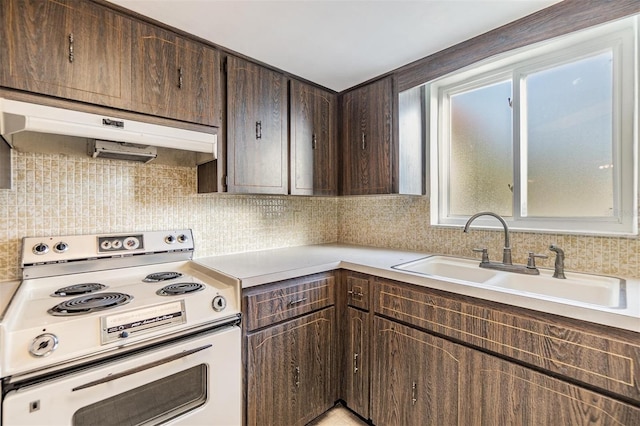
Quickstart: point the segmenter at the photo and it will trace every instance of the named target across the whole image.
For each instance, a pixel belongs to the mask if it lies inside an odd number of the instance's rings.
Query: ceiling
[[[559,0],[295,0],[281,1],[259,0],[109,0],[114,3],[227,48],[336,91],[341,91],[377,76],[547,7]]]

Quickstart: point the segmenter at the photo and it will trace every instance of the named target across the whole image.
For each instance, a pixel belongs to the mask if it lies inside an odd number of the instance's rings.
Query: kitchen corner
[[[434,253],[388,249],[342,244],[321,244],[198,258],[196,262],[234,278],[240,280],[243,289],[270,283],[287,280],[313,274],[341,269],[367,274],[384,278],[491,301],[617,328],[640,332],[640,279],[626,279],[627,305],[624,309],[611,309],[572,303],[558,299],[541,297],[516,291],[501,291],[474,283],[449,280],[401,271],[391,267],[430,256]],[[558,280],[557,286],[562,286],[562,280]]]

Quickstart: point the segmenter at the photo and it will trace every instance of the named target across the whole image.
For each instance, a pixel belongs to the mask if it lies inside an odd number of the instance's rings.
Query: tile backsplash
[[[492,260],[501,261],[504,242],[504,232],[472,229],[466,234],[459,228],[430,227],[430,207],[428,197],[387,195],[371,197],[343,197],[338,199],[338,238],[341,243],[377,246],[480,258],[479,254],[471,252],[474,247],[487,247]],[[555,243],[565,251],[565,269],[569,271],[580,271],[640,278],[640,239],[633,238],[581,236],[549,233],[512,232],[510,234],[514,263],[526,264],[528,251],[548,255],[549,259],[536,259],[537,266],[553,268],[555,254],[547,250],[550,244]]]
[[[13,170],[13,188],[0,192],[0,280],[19,278],[19,260],[22,237],[190,228],[194,231],[197,257],[300,245],[335,242],[423,251],[434,253],[473,256],[471,248],[488,247],[492,259],[499,260],[503,241],[503,232],[474,230],[465,235],[460,229],[429,227],[429,201],[427,197],[407,196],[309,197],[208,194],[196,194],[196,168],[125,162],[70,155],[16,152],[12,152]],[[513,232],[511,240],[514,262],[525,263],[528,251],[550,255],[549,259],[537,261],[540,266],[553,267],[553,255],[548,249],[549,243],[556,243],[566,251],[566,270],[640,277],[640,239]]]
[[[119,232],[189,228],[193,229],[197,257],[273,248],[337,241],[337,198],[262,196],[216,194],[196,194],[196,168],[137,163],[68,155],[16,152],[12,152],[13,172],[13,185],[11,190],[0,190],[0,280],[19,278],[19,261],[22,237]]]

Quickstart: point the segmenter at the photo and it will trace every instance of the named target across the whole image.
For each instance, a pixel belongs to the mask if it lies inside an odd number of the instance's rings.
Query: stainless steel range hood
[[[195,131],[101,115],[0,98],[0,134],[11,144],[13,135],[23,132],[35,132],[127,143],[139,144],[144,146],[159,147],[213,154],[215,160],[217,152],[217,135],[210,133]]]

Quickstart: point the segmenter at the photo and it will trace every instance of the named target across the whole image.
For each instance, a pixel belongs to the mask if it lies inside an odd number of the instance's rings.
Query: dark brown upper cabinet
[[[227,188],[229,193],[255,193],[288,194],[287,87],[287,81],[284,75],[235,57],[227,57]]]
[[[291,183],[290,194],[295,195],[337,195],[337,95],[321,89],[295,80],[291,80],[290,102],[291,136],[290,153]]]
[[[92,2],[81,0],[3,0],[0,4],[0,56],[3,62],[0,68],[0,85],[7,87],[106,106],[129,109],[131,88],[129,73],[130,65],[130,20]]]
[[[180,37],[171,32],[137,21],[133,26],[132,55],[133,106],[136,111],[173,119],[212,126],[221,126],[220,106],[220,60],[218,51],[201,44]]]
[[[341,195],[386,194],[393,192],[393,182],[392,119],[393,104],[392,99],[392,77],[388,77],[345,93],[341,97],[342,131],[342,151],[343,155]]]

